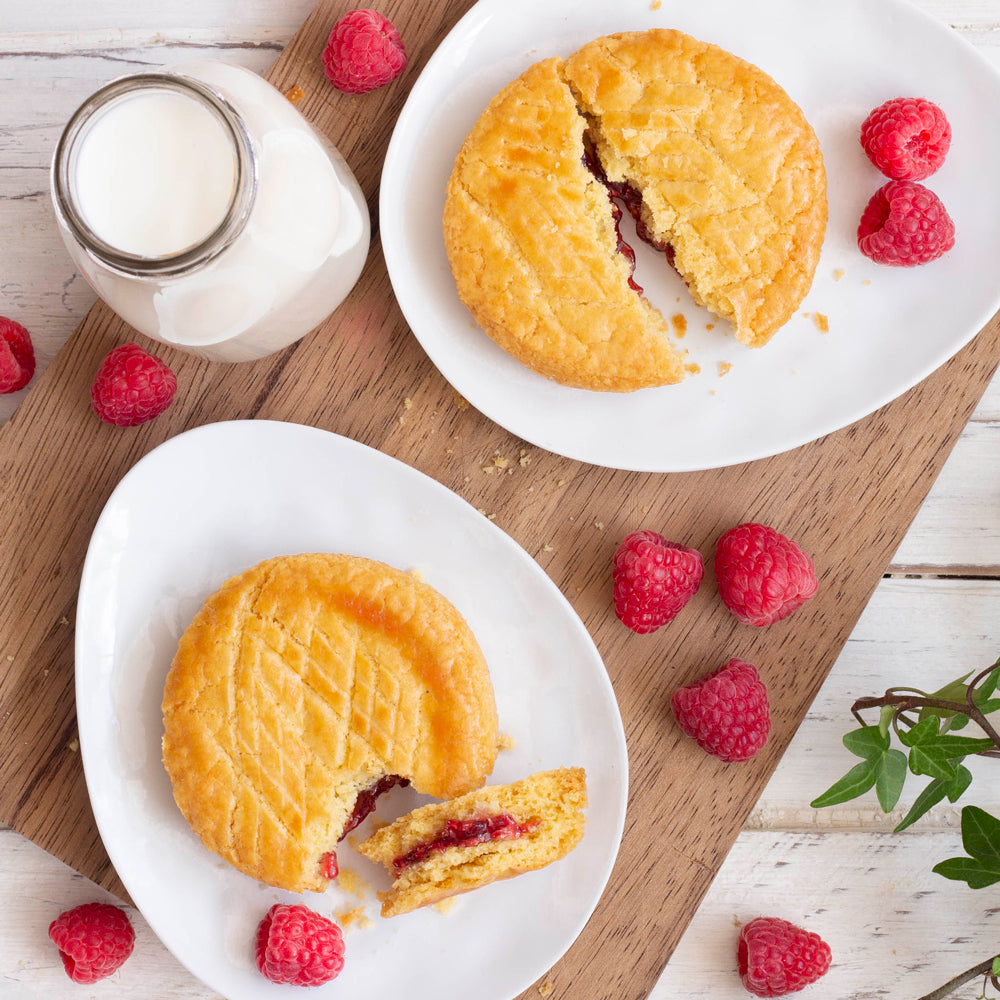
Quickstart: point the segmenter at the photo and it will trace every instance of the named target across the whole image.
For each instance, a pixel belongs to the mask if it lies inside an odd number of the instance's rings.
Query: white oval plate
[[[310,997],[393,996],[432,1000],[473,992],[481,1000],[509,1000],[542,976],[573,942],[597,903],[615,859],[623,826],[627,789],[627,759],[622,725],[608,675],[585,627],[555,585],[518,545],[454,493],[415,470],[370,448],[318,429],[264,420],[210,424],[177,436],[152,451],[125,476],[110,498],[95,528],[82,574],[76,626],[76,697],[83,764],[96,820],[109,856],[134,901],[160,939],[195,976],[224,996],[249,1000],[302,993],[270,984],[253,966],[255,926],[273,902],[299,899],[326,916],[362,905],[373,924],[346,930],[346,966],[336,981],[310,991]],[[338,851],[342,867],[355,870],[370,887],[363,901],[337,887],[300,897],[268,888],[240,874],[204,849],[176,808],[160,755],[162,688],[178,639],[205,597],[232,574],[272,555],[307,551],[347,551],[418,571],[457,606],[477,635],[492,670],[502,731],[514,745],[500,755],[490,782],[507,782],[544,768],[581,764],[587,771],[589,806],[585,838],[568,857],[550,867],[461,897],[448,914],[432,909],[388,920],[379,917],[373,889],[388,887],[387,875],[343,843]],[[383,800],[377,814],[386,820],[423,800],[409,789],[396,789]]]
[[[443,41],[416,82],[395,127],[383,169],[380,198],[381,241],[394,291],[409,325],[444,377],[480,411],[513,433],[545,449],[593,464],[632,470],[667,472],[720,467],[780,453],[852,423],[905,392],[952,356],[982,328],[1000,305],[1000,192],[993,175],[1000,158],[1000,73],[948,27],[901,0],[845,0],[832,4],[786,0],[703,0],[697,3],[641,0],[480,0]],[[622,395],[571,389],[549,381],[511,359],[478,328],[457,297],[440,234],[444,192],[456,151],[490,98],[530,64],[549,55],[565,55],[603,33],[652,27],[675,27],[747,58],[773,76],[801,106],[819,135],[828,171],[830,222],[812,291],[782,331],[762,350],[743,348],[695,304],[662,257],[636,239],[637,281],[666,316],[684,315],[688,332],[680,344],[702,371],[681,384]],[[878,267],[859,254],[854,237],[863,207],[885,179],[867,160],[856,137],[868,110],[895,96],[926,96],[942,106],[953,127],[953,145],[943,167],[924,183],[939,195],[957,225],[956,247],[945,258],[919,268]]]

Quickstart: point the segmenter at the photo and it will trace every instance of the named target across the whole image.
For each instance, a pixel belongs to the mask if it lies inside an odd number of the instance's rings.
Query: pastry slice
[[[498,742],[496,706],[487,664],[468,624],[449,600],[413,575],[375,561],[349,555],[305,554],[270,559],[232,578],[207,599],[182,637],[165,684],[163,758],[177,805],[205,846],[248,876],[289,891],[322,891],[336,872],[337,841],[374,806],[375,796],[395,784],[410,782],[418,791],[444,799],[481,787],[493,768]]]
[[[512,784],[486,787],[452,800],[420,807],[370,836],[356,847],[362,855],[385,866],[394,877],[390,890],[378,893],[383,917],[400,915],[491,883],[545,867],[569,853],[583,837],[587,799],[585,776],[583,768],[563,768],[537,773]]]
[[[721,48],[675,30],[657,29],[616,34],[596,39],[567,58],[564,71],[580,109],[587,119],[599,162],[610,183],[624,186],[641,195],[640,222],[656,244],[670,246],[673,263],[697,301],[732,324],[737,340],[750,347],[762,347],[791,316],[809,290],[822,247],[827,217],[825,169],[819,142],[806,117],[787,93],[761,69]]]

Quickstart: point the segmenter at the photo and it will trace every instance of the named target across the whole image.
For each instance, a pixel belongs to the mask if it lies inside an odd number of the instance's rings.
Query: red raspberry
[[[770,625],[787,617],[809,600],[816,592],[818,583],[812,560],[796,543],[770,527],[756,523],[744,523],[731,528],[719,538],[716,548],[715,569],[720,595],[724,604],[741,622],[759,627]]]
[[[617,617],[633,631],[642,634],[653,632],[673,619],[698,589],[704,574],[703,558],[698,551],[666,540],[662,535],[650,530],[639,530],[628,535],[616,551],[613,564],[614,604]]]
[[[94,412],[105,422],[122,427],[135,426],[156,417],[170,406],[177,387],[176,376],[166,363],[148,353],[136,343],[129,342],[111,350],[99,366],[91,390],[91,399]]]
[[[922,180],[934,173],[943,163],[951,142],[951,128],[942,110],[932,102],[918,98],[896,98],[885,102],[870,112],[861,127],[860,142],[869,159],[885,175],[894,179]]]
[[[386,85],[398,76],[406,66],[407,56],[398,31],[390,21],[374,10],[360,9],[348,12],[334,26],[322,55],[324,72],[334,87],[346,93],[361,94]]]
[[[799,991],[825,974],[831,964],[831,948],[817,934],[805,930],[783,919],[771,917],[759,917],[741,927],[738,946],[738,964],[741,980],[748,991],[760,997],[776,997]]]
[[[8,318],[0,316],[0,394],[12,393],[21,389],[30,381],[35,369],[35,358],[32,342],[28,330],[20,324]]]
[[[48,934],[59,950],[66,972],[75,983],[90,984],[110,976],[126,961],[134,948],[134,931],[125,913],[119,907],[103,903],[87,903],[63,912],[49,925]]]
[[[766,742],[771,728],[769,703],[766,689],[754,665],[733,657],[722,667],[698,681],[674,692],[670,703],[675,716],[684,733],[694,739],[703,750],[727,762],[745,761],[755,755]]]
[[[911,181],[888,181],[871,198],[862,215],[857,232],[858,245],[862,253],[877,263],[898,266],[916,266],[936,259],[952,248],[955,242],[955,227],[939,198],[926,187]]]
[[[344,966],[344,942],[340,927],[333,921],[301,905],[274,904],[268,911],[258,927],[256,939],[256,963],[259,971],[273,983],[307,986],[321,985],[336,978]]]

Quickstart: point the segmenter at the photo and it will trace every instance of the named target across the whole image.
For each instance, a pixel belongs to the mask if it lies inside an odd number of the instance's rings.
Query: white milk
[[[339,305],[359,277],[369,246],[369,217],[363,194],[339,153],[309,125],[288,100],[255,73],[220,63],[199,61],[167,73],[125,78],[97,93],[68,124],[53,164],[53,195],[63,234],[73,259],[101,297],[126,321],[146,335],[217,360],[236,361],[260,357],[285,347],[314,328]]]

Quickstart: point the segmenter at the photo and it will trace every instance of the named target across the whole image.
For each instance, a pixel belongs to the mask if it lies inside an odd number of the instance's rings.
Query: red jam
[[[376,807],[378,797],[396,786],[404,787],[409,785],[409,779],[403,778],[397,775],[386,775],[377,780],[373,785],[359,793],[350,816],[339,839],[343,840],[345,836],[360,824]]]
[[[617,237],[617,251],[625,256],[630,265],[629,285],[641,295],[643,290],[634,279],[636,260],[634,250],[622,237],[620,223],[623,215],[621,205],[627,210],[634,220],[637,236],[654,249],[665,254],[669,264],[673,267],[674,252],[672,245],[654,238],[641,215],[642,198],[639,191],[632,185],[626,182],[613,182],[609,180],[597,156],[591,141],[585,138],[583,160],[586,167],[606,188],[611,202]]]
[[[409,785],[409,780],[396,775],[387,775],[379,779],[367,789],[360,791],[356,799],[354,806],[339,839],[342,840],[368,816],[375,809],[378,797],[393,787]],[[332,850],[322,854],[320,861],[320,875],[327,880],[336,879],[339,873],[339,866],[336,851]]]
[[[405,854],[393,859],[393,871],[397,877],[409,866],[424,860],[433,852],[446,850],[455,847],[465,847],[492,841],[517,839],[538,825],[538,821],[520,823],[506,812],[492,816],[467,820],[449,819],[434,839],[419,844]]]
[[[320,865],[320,873],[322,877],[328,880],[334,880],[339,874],[339,866],[336,851],[331,851],[323,854]]]

